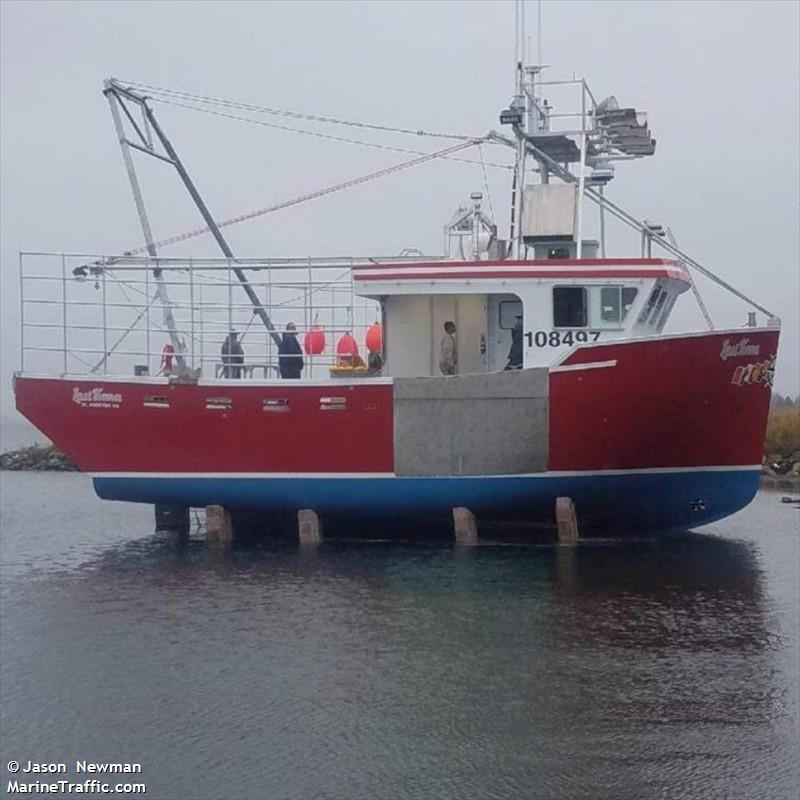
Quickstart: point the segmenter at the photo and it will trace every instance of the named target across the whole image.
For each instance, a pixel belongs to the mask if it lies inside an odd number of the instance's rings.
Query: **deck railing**
[[[368,263],[433,260],[429,257],[264,259],[195,259],[120,257],[80,254],[24,252],[20,254],[20,361],[22,372],[79,375],[158,375],[185,371],[208,379],[223,376],[222,343],[230,331],[237,330],[244,351],[243,380],[278,377],[278,347],[245,293],[234,270],[242,269],[279,334],[293,321],[301,346],[306,332],[316,326],[323,330],[326,342],[323,354],[305,356],[304,378],[328,378],[341,364],[336,355],[337,340],[347,332],[356,339],[362,359],[367,362],[366,329],[381,318],[379,303],[354,294],[351,268]]]

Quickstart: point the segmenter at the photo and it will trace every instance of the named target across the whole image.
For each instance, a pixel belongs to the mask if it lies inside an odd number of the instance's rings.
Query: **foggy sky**
[[[2,324],[0,395],[4,416],[12,409],[11,375],[18,366],[18,250],[39,250],[116,253],[140,245],[142,238],[101,83],[109,76],[261,105],[403,127],[479,135],[500,128],[497,117],[512,95],[514,10],[512,2],[201,2],[4,2],[0,2],[0,280]],[[551,2],[543,3],[543,55],[551,78],[586,77],[597,98],[614,93],[621,104],[645,109],[658,144],[656,157],[618,166],[608,196],[633,213],[671,226],[684,250],[783,318],[783,329],[775,391],[796,395],[800,390],[798,307],[800,300],[799,166],[800,25],[797,2]],[[410,245],[432,254],[441,252],[441,226],[472,191],[485,189],[480,167],[440,161],[226,230],[234,251],[240,256],[391,255]],[[251,210],[408,159],[395,153],[317,140],[200,115],[157,103],[153,106],[217,219]],[[168,165],[136,157],[156,238],[198,227],[198,214]],[[719,328],[744,325],[748,307],[697,279]],[[509,174],[489,168],[489,199],[502,232],[508,228]],[[702,330],[702,319],[689,292],[679,301],[668,330]],[[443,141],[345,131],[346,135],[417,149],[438,150]],[[208,236],[163,252],[167,255],[218,255]],[[610,255],[638,255],[635,235],[612,234]],[[503,149],[484,147],[487,161],[510,161]],[[528,2],[528,29],[535,43],[536,3]]]

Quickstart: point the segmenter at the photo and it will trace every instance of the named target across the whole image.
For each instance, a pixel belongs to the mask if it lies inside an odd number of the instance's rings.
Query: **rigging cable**
[[[233,101],[154,86],[149,84],[126,81],[119,81],[131,87],[148,91],[153,99],[160,99],[152,96],[153,93],[162,95],[178,97],[211,105],[215,105],[296,119],[361,128],[383,132],[467,141],[473,138],[467,135],[436,132],[348,120],[293,111],[289,111],[251,104]]]
[[[149,302],[139,312],[135,319],[130,325],[104,354],[102,358],[90,369],[90,373],[96,373],[103,365],[107,363],[108,359],[116,350],[133,330],[138,323],[147,313],[150,308],[158,298],[157,292],[151,300],[148,296]],[[125,282],[119,280],[113,274],[108,273],[111,279],[117,282],[123,296],[131,307],[136,308],[136,305],[132,303],[124,288]],[[156,327],[159,327],[156,322]],[[148,353],[148,359],[150,354]]]
[[[734,295],[763,313],[770,319],[780,320],[775,314],[752,299],[694,259],[688,256],[675,245],[660,238],[654,238],[653,243],[660,246],[694,269]],[[640,232],[645,230],[644,224],[635,218],[619,206],[607,199],[597,191],[587,186],[584,190],[584,194],[598,204],[603,204],[610,213],[630,227]],[[546,163],[552,172],[566,182],[576,183],[578,179],[568,170],[543,151],[530,142],[526,146],[534,155],[537,160]],[[507,141],[498,137],[497,141]]]
[[[700,309],[704,317],[709,330],[714,330],[715,327],[711,316],[704,302],[698,289],[691,270],[687,266],[681,258],[681,263],[685,270],[689,280],[690,286]],[[677,241],[670,227],[666,227],[666,234],[673,246],[678,247]]]
[[[342,143],[346,143],[413,155],[426,155],[428,151],[423,151],[344,137],[277,124],[204,108],[161,98],[150,98],[155,101],[181,108],[224,118],[284,131]],[[481,161],[465,158],[442,156],[443,159],[478,165],[482,165]],[[486,162],[489,166],[509,170],[514,168],[510,165],[491,162]]]
[[[218,229],[284,209],[380,178],[462,150],[479,144],[486,140],[482,137],[459,143],[438,151],[432,152],[408,161],[404,162],[336,184],[254,211],[239,215],[217,223]],[[158,241],[153,246],[159,248],[197,237],[210,231],[208,225]],[[145,245],[125,252],[124,255],[134,255],[147,251],[149,246]]]
[[[492,219],[496,219],[491,198],[486,167],[483,156],[482,144],[478,144],[478,149],[480,156],[480,161],[482,169],[483,180],[490,212]]]

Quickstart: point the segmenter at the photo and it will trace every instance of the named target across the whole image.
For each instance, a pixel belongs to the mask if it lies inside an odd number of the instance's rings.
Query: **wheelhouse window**
[[[638,294],[638,289],[631,287],[622,287],[621,292],[621,321],[624,321],[632,307],[635,300]]]
[[[639,318],[639,324],[643,324],[652,323],[655,317],[663,305],[667,294],[660,286],[656,285],[649,297],[646,305]]]
[[[553,319],[555,328],[581,328],[587,326],[588,315],[587,292],[586,287],[554,287],[553,292]]]
[[[600,287],[599,296],[599,308],[594,317],[600,327],[620,327],[626,318],[638,293],[638,289],[633,287],[613,286]]]
[[[513,330],[516,324],[516,318],[523,313],[523,309],[522,302],[518,300],[511,300],[507,301],[502,301],[498,303],[499,328],[505,330]]]
[[[600,295],[600,316],[603,323],[619,323],[621,319],[621,306],[620,287],[602,287]]]
[[[659,332],[663,329],[675,303],[677,298],[676,294],[669,293],[669,295],[663,304],[662,303],[660,314],[659,314],[653,318],[653,324]],[[666,291],[664,294],[667,295]]]

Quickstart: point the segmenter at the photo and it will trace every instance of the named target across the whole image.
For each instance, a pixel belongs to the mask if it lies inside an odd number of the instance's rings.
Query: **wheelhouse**
[[[524,367],[550,366],[576,345],[616,339],[656,335],[663,330],[678,296],[690,286],[682,264],[664,259],[646,258],[642,259],[572,259],[516,261],[444,261],[425,263],[367,265],[354,270],[355,293],[381,302],[385,332],[384,373],[392,377],[439,375],[439,349],[446,321],[455,323],[458,348],[458,374],[498,371],[507,367],[515,326],[521,321]]]

